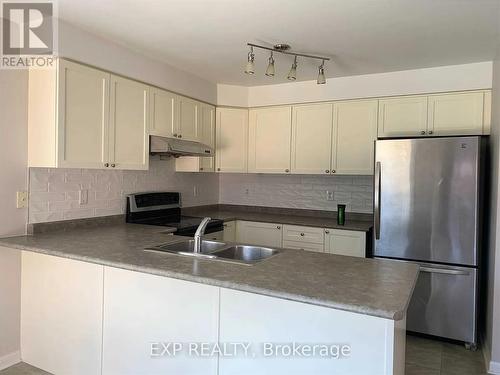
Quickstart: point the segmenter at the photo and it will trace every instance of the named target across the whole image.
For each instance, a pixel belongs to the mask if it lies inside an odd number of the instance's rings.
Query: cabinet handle
[[[221,171],[221,168],[217,168],[217,171]]]
[[[203,167],[202,168],[201,166],[200,171],[203,171]]]
[[[289,173],[289,169],[285,169],[285,172],[288,173]]]
[[[104,165],[105,167],[109,167],[109,163],[105,163]]]
[[[278,231],[280,228],[281,230],[281,226],[277,226]]]
[[[421,131],[420,133],[421,135],[425,135],[427,133],[425,131]]]
[[[432,134],[433,134],[433,131],[430,131],[427,133]]]
[[[300,233],[300,236],[304,236],[304,233]]]
[[[327,174],[331,172],[329,170],[325,170],[325,174],[326,172]]]
[[[325,234],[329,234],[329,231],[327,230],[325,230]]]
[[[336,173],[336,170],[331,170],[332,175],[334,173]]]
[[[178,136],[177,133],[174,133],[173,136],[176,137]]]
[[[180,134],[179,133],[178,138],[182,138],[182,135]]]
[[[115,164],[111,164],[111,167],[114,168],[115,168],[116,165]]]

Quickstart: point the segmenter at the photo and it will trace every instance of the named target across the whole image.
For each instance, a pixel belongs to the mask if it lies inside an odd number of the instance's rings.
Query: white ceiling
[[[276,56],[276,77],[270,78],[264,75],[268,53],[256,50],[256,74],[250,77],[243,73],[248,49],[245,43],[252,42],[271,45],[277,42],[290,43],[295,51],[331,56],[333,61],[326,65],[326,76],[333,77],[430,67],[493,60],[499,47],[500,0],[185,0],[59,0],[59,17],[84,29],[125,45],[148,56],[165,62],[213,82],[250,86],[285,82],[292,58],[288,56]],[[316,79],[317,62],[299,60],[298,80]]]

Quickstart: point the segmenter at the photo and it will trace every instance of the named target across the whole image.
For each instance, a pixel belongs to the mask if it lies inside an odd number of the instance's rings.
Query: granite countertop
[[[266,207],[262,210],[248,209],[244,206],[238,207],[239,206],[226,207],[222,205],[219,207],[199,207],[183,208],[183,214],[201,217],[210,217],[214,219],[221,219],[225,221],[241,220],[294,225],[308,226],[324,228],[363,231],[368,231],[372,228],[373,224],[371,220],[359,220],[350,218],[348,212],[345,225],[337,225],[337,219],[336,212],[332,212],[327,216],[324,211],[320,211],[321,215],[312,216],[311,211],[301,210],[290,210],[288,213],[286,209],[280,209],[273,212],[266,212]],[[309,213],[308,215],[300,214],[300,211],[304,211]]]
[[[97,227],[87,227],[0,239],[1,246],[59,256],[114,267],[249,292],[394,320],[399,320],[404,317],[418,274],[418,267],[412,264],[374,259],[368,259],[285,249],[276,256],[251,266],[211,260],[203,260],[166,253],[142,251],[146,247],[169,242],[187,241],[186,237],[173,236],[169,228],[131,224],[111,224]]]

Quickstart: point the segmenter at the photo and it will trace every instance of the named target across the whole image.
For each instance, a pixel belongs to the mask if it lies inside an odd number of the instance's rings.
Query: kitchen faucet
[[[205,217],[201,222],[196,231],[194,235],[194,247],[193,252],[196,253],[201,253],[201,237],[204,233],[207,226],[211,219],[210,217]]]

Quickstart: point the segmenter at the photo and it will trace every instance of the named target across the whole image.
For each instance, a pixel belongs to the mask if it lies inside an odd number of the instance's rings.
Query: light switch
[[[19,208],[26,208],[28,205],[28,192],[26,191],[20,191],[16,192],[16,207]]]
[[[334,199],[334,192],[332,191],[326,191],[326,200],[329,201],[333,201]]]

